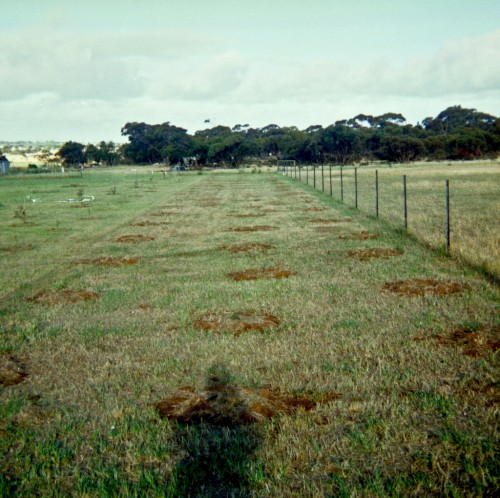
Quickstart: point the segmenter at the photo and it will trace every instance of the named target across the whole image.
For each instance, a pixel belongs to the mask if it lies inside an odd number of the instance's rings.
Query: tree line
[[[198,131],[191,135],[185,129],[166,122],[161,124],[149,124],[142,122],[128,122],[121,130],[121,134],[129,141],[118,146],[111,141],[85,145],[71,141],[64,144],[57,154],[66,165],[78,165],[91,162],[104,165],[120,163],[131,164],[180,164],[197,167],[205,166],[238,167],[246,160],[268,158],[292,160],[302,163],[330,163],[342,165],[364,161],[409,162],[422,159],[437,160],[466,160],[497,157],[500,151],[500,119],[492,115],[454,105],[441,112],[434,118],[428,117],[416,125],[409,124],[401,114],[389,113],[378,116],[360,114],[350,119],[337,121],[329,126],[314,125],[302,130],[294,126],[286,127],[270,124],[262,128],[253,128],[246,124],[238,124],[233,127],[217,126]]]

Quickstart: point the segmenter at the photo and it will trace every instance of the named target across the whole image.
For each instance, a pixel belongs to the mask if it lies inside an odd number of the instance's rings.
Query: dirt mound
[[[253,226],[241,227],[237,227],[230,229],[229,230],[229,231],[238,232],[247,232],[266,231],[270,231],[274,229],[276,227],[266,225],[263,225],[259,226]]]
[[[191,386],[181,387],[171,396],[159,402],[155,406],[161,417],[187,424],[194,424],[202,422],[220,426],[230,426],[242,424],[261,423],[281,415],[292,415],[300,410],[309,411],[316,408],[318,404],[330,402],[340,397],[339,393],[318,393],[311,397],[300,396],[293,394],[284,393],[269,386],[258,389],[245,388],[234,384],[221,381],[217,377],[212,377],[209,384],[203,390],[197,391]]]
[[[138,235],[125,235],[121,236],[116,239],[115,238],[115,242],[124,243],[136,243],[144,241],[151,241],[156,239],[153,237],[147,236],[140,234],[136,234]]]
[[[294,273],[288,270],[279,268],[267,268],[263,269],[250,269],[238,272],[233,272],[226,275],[236,281],[248,280],[267,279],[274,279],[287,278],[292,275],[294,275]]]
[[[352,222],[352,218],[336,218],[326,219],[321,218],[317,219],[312,219],[308,220],[310,224],[311,223],[348,223]]]
[[[325,207],[311,207],[303,209],[305,210],[303,211],[307,212],[318,212],[327,210],[327,208]],[[312,220],[309,221],[312,222]]]
[[[469,356],[474,357],[482,356],[489,351],[497,351],[500,347],[500,326],[490,326],[483,325],[476,327],[466,327],[454,330],[448,334],[442,335],[435,335],[428,337],[418,337],[414,339],[418,342],[433,340],[439,345],[448,346],[458,346],[462,348],[464,353]]]
[[[29,373],[26,363],[15,356],[11,354],[0,354],[0,385],[7,386],[17,385],[25,380]]]
[[[257,314],[254,310],[238,312],[233,313],[229,312],[218,314],[208,313],[197,319],[194,323],[195,327],[208,331],[216,333],[228,332],[238,336],[246,332],[253,331],[257,331],[261,332],[265,330],[279,326],[281,322],[277,317],[269,314]]]
[[[367,231],[360,231],[362,232],[357,232],[349,234],[343,235],[339,235],[337,238],[340,240],[366,240],[377,239],[379,235],[371,233]]]
[[[130,258],[124,257],[120,258],[116,257],[100,257],[102,258],[90,259],[83,259],[74,261],[77,264],[88,264],[100,266],[115,267],[119,267],[123,266],[134,265],[139,262],[139,258]]]
[[[39,304],[52,305],[62,303],[73,303],[83,301],[88,301],[95,300],[101,295],[97,292],[82,290],[78,291],[66,289],[64,290],[49,293],[41,291],[36,294],[32,297],[26,299],[30,302],[33,302]]]
[[[150,226],[163,226],[171,224],[168,222],[159,222],[145,221],[141,221],[143,222],[138,222],[130,225],[133,226],[137,226],[141,227]]]
[[[349,250],[344,253],[349,257],[358,259],[362,261],[368,261],[372,259],[379,258],[389,258],[401,255],[403,254],[403,251],[399,249],[379,248],[368,248],[362,249]]]
[[[174,215],[178,214],[177,213],[173,211],[157,211],[159,212],[154,212],[150,213],[151,216],[160,217]]]
[[[239,218],[246,218],[261,217],[265,215],[265,213],[249,213],[243,214],[233,214],[232,216]]]
[[[388,282],[383,285],[383,290],[399,294],[405,296],[422,296],[428,293],[436,295],[449,295],[458,293],[468,288],[466,285],[454,282],[446,281],[441,281],[433,279],[415,279],[411,280]]]
[[[219,249],[229,251],[233,253],[246,252],[251,252],[255,251],[268,250],[275,247],[271,245],[263,243],[243,243],[245,244],[222,245]]]

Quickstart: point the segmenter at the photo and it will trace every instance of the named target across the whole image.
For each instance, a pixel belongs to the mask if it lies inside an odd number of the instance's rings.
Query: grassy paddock
[[[375,170],[378,169],[379,193],[379,217],[396,227],[404,227],[403,175],[407,175],[407,216],[409,233],[424,241],[434,248],[446,249],[446,198],[445,181],[450,180],[451,254],[500,278],[500,162],[485,161],[468,163],[418,163],[414,165],[372,166],[358,167],[358,208],[364,212],[376,216]],[[353,167],[347,167],[343,169],[344,202],[350,206],[355,206],[355,176]],[[341,199],[340,169],[335,166],[332,170],[332,194],[335,199]],[[324,191],[330,195],[330,167],[324,166]],[[316,168],[316,188],[322,191],[323,185],[320,166]],[[308,171],[309,185],[313,186],[312,168]],[[306,182],[306,170],[301,170],[301,181]]]
[[[160,174],[139,170],[85,171],[82,178],[1,178],[0,186],[0,496],[46,496],[491,496],[499,491],[498,442],[498,288],[480,274],[421,245],[380,222],[288,178],[274,174]],[[177,392],[202,393],[214,404],[213,379],[223,379],[226,401],[244,393],[281,393],[319,402],[313,409],[287,412],[261,423],[182,423],[160,417],[154,405]],[[250,271],[268,278],[235,280],[232,276]],[[274,317],[263,330],[252,329],[259,317]],[[269,278],[271,269],[281,276],[290,271],[288,278]],[[227,411],[245,402],[239,398]]]

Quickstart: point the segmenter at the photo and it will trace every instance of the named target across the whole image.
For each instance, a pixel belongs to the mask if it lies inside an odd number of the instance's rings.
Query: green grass
[[[83,178],[15,177],[0,179],[0,258],[0,362],[12,355],[27,365],[29,374],[22,384],[0,387],[0,496],[26,496],[490,496],[499,491],[498,444],[498,353],[486,346],[477,357],[465,356],[461,344],[443,345],[430,338],[465,327],[498,327],[499,288],[481,273],[423,245],[390,226],[291,179],[275,174],[187,174],[166,176],[143,170],[114,169],[84,172]],[[153,405],[184,385],[202,388],[214,370],[223,368],[238,386],[257,388],[267,385],[294,394],[338,392],[342,396],[311,411],[276,418],[263,424],[223,427],[200,424],[183,425],[160,418]],[[234,316],[249,310],[278,317],[281,325],[259,332],[214,334],[197,328],[194,321],[207,313]],[[449,295],[402,296],[382,290],[384,283],[419,278],[464,284],[462,292]],[[275,267],[295,272],[288,278],[236,282],[227,276],[231,272]],[[347,250],[393,248],[404,251],[400,256],[362,261],[348,256]],[[220,246],[252,242],[273,245],[266,251],[231,253]],[[109,257],[138,259],[137,264],[111,267],[77,261]],[[89,207],[79,208],[58,201],[76,197],[80,188],[96,198]],[[64,290],[98,292],[96,300],[69,302],[61,299]],[[379,237],[365,240],[338,239],[364,230]],[[270,231],[234,232],[233,228],[266,225],[275,227]],[[134,243],[117,242],[125,234],[155,238]],[[26,207],[26,220],[13,217],[20,204]],[[325,223],[317,220],[350,217],[352,222]],[[169,224],[136,226],[141,221]],[[46,300],[29,300],[42,291]]]

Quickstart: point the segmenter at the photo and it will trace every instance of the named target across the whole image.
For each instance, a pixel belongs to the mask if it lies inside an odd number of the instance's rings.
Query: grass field
[[[498,375],[499,289],[490,279],[392,228],[294,180],[277,174],[208,173],[165,176],[140,170],[85,171],[82,177],[14,177],[0,178],[0,496],[309,496],[492,496],[499,492]]]
[[[492,161],[466,163],[418,163],[414,165],[383,165],[358,167],[358,208],[371,216],[376,216],[376,186],[375,171],[378,170],[379,193],[379,217],[395,227],[404,227],[403,175],[407,176],[407,220],[409,233],[436,249],[446,249],[446,179],[450,182],[450,251],[454,256],[487,272],[500,279],[500,163]],[[343,169],[343,186],[344,202],[350,206],[355,206],[355,175],[353,166]],[[320,166],[316,170],[316,188],[330,195],[330,167],[324,167],[322,176]],[[332,180],[331,191],[334,199],[341,200],[341,188],[340,167],[332,168]],[[308,172],[301,170],[301,181],[313,186],[314,180],[311,167]],[[290,171],[288,175],[298,179],[298,172]]]

